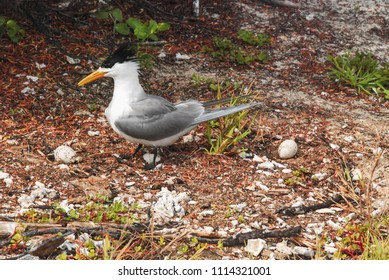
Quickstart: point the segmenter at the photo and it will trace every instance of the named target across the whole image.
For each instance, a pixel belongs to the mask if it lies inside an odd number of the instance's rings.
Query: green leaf
[[[101,19],[108,19],[109,17],[109,13],[106,11],[97,11],[95,14],[96,18]]]
[[[147,27],[148,31],[149,36],[150,35],[153,34],[157,31],[158,27],[158,25],[156,21],[152,20],[150,20]]]
[[[170,24],[168,23],[158,23],[158,31],[166,31],[170,29]]]
[[[13,20],[8,20],[6,24],[7,29],[14,29],[14,30],[18,28],[18,27],[17,23]]]
[[[144,25],[141,20],[137,19],[138,18],[129,17],[126,22],[131,28],[135,30],[136,29],[140,27],[144,26]]]
[[[124,21],[123,20],[122,11],[118,8],[113,9],[110,13],[111,13],[111,14],[114,18],[115,19],[120,22]]]
[[[158,39],[158,38],[155,34],[151,34],[150,36],[149,34],[149,39],[153,41],[157,41]]]
[[[138,39],[143,41],[143,40],[147,39],[148,35],[148,30],[146,26],[144,25],[140,25],[142,26],[138,26],[134,31],[134,34]]]
[[[6,20],[6,18],[2,16],[0,16],[0,26],[5,24]]]
[[[115,29],[119,34],[124,35],[128,35],[130,34],[130,30],[127,24],[125,23],[119,23],[115,25]]]

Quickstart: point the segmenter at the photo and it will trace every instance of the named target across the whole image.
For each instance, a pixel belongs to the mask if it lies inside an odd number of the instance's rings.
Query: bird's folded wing
[[[144,102],[138,102],[132,106],[134,110],[130,114],[115,121],[115,126],[122,132],[129,136],[137,139],[141,139],[149,141],[156,141],[179,134],[181,135],[193,127],[192,123],[195,118],[202,114],[204,109],[200,103],[196,101],[191,101],[175,105],[170,103],[163,99],[158,102],[155,98],[151,99],[147,98]]]

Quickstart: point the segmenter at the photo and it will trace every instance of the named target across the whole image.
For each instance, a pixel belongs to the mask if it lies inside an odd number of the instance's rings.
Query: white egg
[[[66,145],[61,145],[54,150],[54,157],[56,161],[60,161],[67,164],[67,163],[71,163],[73,162],[76,155],[76,151],[75,151],[70,147]]]
[[[296,155],[298,148],[297,143],[293,140],[289,139],[284,141],[279,145],[278,152],[278,154],[281,159],[288,159],[293,157]]]

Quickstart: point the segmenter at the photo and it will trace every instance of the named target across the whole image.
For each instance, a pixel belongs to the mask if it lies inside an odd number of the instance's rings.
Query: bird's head
[[[82,86],[91,82],[98,79],[105,77],[118,78],[123,75],[127,76],[131,74],[130,72],[133,71],[137,72],[139,67],[136,56],[137,50],[137,45],[132,42],[127,42],[122,44],[110,55],[103,61],[101,67],[83,79],[78,83],[78,86]]]

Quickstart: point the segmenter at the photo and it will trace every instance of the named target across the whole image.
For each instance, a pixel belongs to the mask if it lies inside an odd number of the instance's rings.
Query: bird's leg
[[[117,157],[115,158],[117,159],[119,163],[125,164],[129,165],[123,160],[133,160],[136,155],[140,150],[143,146],[142,144],[139,144],[133,153],[129,155],[130,154],[121,154]]]
[[[140,150],[143,146],[142,144],[139,144],[132,155],[132,157],[133,159]]]
[[[147,163],[146,161],[145,168],[146,170],[150,170],[155,168],[156,166],[156,160],[159,152],[159,148],[157,147],[155,147],[154,150],[153,160],[152,163]]]

